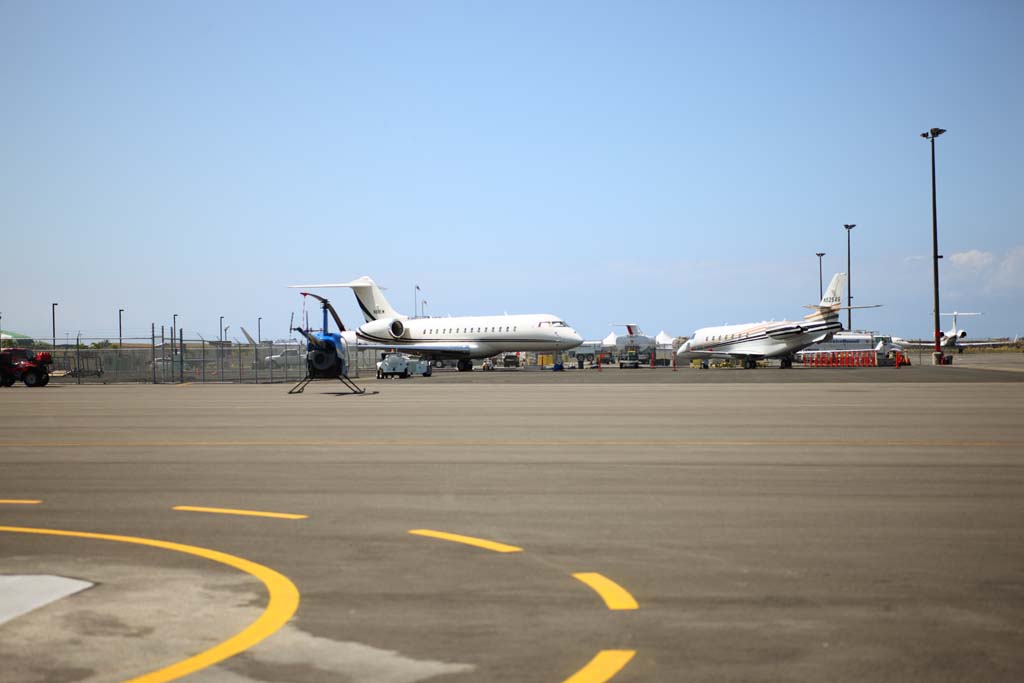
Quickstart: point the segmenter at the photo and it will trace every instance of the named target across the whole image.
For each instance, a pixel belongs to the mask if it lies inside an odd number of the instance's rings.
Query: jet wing
[[[798,324],[794,324],[792,325],[785,325],[766,329],[765,332],[769,337],[774,338],[783,339],[801,334],[807,331],[806,328]]]
[[[468,357],[479,349],[479,345],[474,343],[426,342],[385,344],[374,342],[367,342],[357,339],[356,350],[363,350],[398,351],[400,352],[426,356]]]
[[[698,359],[752,359],[759,360],[765,358],[764,354],[725,351],[705,350],[690,350],[676,354],[677,358],[687,360]]]

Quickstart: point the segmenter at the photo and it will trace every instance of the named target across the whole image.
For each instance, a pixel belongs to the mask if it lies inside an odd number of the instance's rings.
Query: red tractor
[[[9,387],[19,380],[29,387],[42,387],[49,383],[50,377],[48,368],[52,363],[52,356],[49,352],[36,353],[29,349],[16,348],[0,350],[0,386]]]

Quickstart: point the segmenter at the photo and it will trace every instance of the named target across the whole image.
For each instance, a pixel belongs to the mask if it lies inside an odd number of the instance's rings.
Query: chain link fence
[[[103,383],[284,383],[300,381],[306,374],[306,341],[266,342],[255,344],[243,344],[195,339],[162,340],[154,335],[146,338],[123,338],[121,344],[104,339],[79,338],[70,343],[54,345],[39,341],[24,344],[38,353],[46,352],[52,355],[50,370],[51,382],[68,384]],[[348,359],[351,376],[358,377],[363,372],[376,370],[377,354],[370,351],[350,352]]]

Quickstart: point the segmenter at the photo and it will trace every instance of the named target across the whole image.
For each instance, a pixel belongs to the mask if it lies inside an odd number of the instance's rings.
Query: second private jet
[[[697,330],[693,335],[677,352],[677,359],[685,361],[700,359],[704,364],[711,359],[723,359],[742,360],[744,368],[753,368],[760,359],[779,358],[783,368],[791,368],[794,354],[798,351],[814,343],[826,340],[843,327],[838,319],[839,311],[847,307],[841,306],[841,292],[846,280],[846,273],[836,273],[818,305],[807,305],[815,311],[799,321],[777,321],[708,327]],[[866,308],[874,306],[854,307]]]

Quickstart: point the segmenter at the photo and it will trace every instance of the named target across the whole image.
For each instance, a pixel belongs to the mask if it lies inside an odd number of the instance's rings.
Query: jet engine
[[[380,319],[364,324],[360,329],[361,334],[368,337],[374,337],[380,340],[389,339],[400,339],[406,335],[407,330],[403,320],[396,318],[391,318],[387,319]]]

